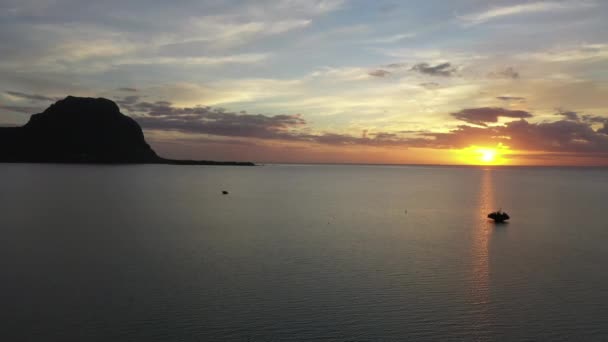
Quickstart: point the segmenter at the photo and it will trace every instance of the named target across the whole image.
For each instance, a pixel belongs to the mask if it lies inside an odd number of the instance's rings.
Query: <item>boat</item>
[[[504,222],[510,218],[508,214],[500,209],[498,211],[490,213],[487,217],[494,220],[497,223],[502,223]]]

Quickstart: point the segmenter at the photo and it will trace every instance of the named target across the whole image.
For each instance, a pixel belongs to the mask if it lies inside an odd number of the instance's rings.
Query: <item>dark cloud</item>
[[[31,114],[38,113],[42,111],[42,109],[38,107],[23,106],[5,105],[0,105],[0,108],[3,109],[14,112],[22,113],[27,114]]]
[[[494,146],[498,143],[502,143],[514,149],[528,151],[563,152],[608,153],[608,137],[603,130],[594,130],[588,123],[563,120],[552,122],[531,123],[522,119],[517,121],[510,122],[502,126],[482,127],[461,126],[447,133],[426,133],[422,135],[433,139],[427,142],[427,147],[444,148],[462,148],[473,144]]]
[[[14,91],[5,91],[5,93],[12,96],[30,100],[35,101],[56,101],[59,99],[57,98],[53,98],[42,95],[36,94],[30,94]]]
[[[404,136],[397,132],[389,132],[367,133],[374,138],[363,138],[338,134],[308,135],[305,140],[318,143],[337,145],[359,145],[410,148],[458,149],[468,147],[472,145],[489,146],[495,146],[502,143],[514,150],[543,152],[576,153],[586,153],[600,157],[608,155],[608,129],[605,124],[600,130],[594,130],[588,123],[563,120],[553,122],[531,123],[522,119],[501,126],[485,127],[475,127],[463,125],[445,133],[418,132],[411,136]]]
[[[399,138],[398,134],[385,132],[381,132],[377,133],[372,133],[371,135],[375,137],[375,139],[384,140],[394,140]]]
[[[243,146],[249,146],[256,145],[256,143],[250,139],[246,139],[225,137],[196,136],[194,137],[189,136],[183,137],[171,137],[169,141],[165,139],[160,138],[156,136],[152,135],[149,139],[156,140],[165,140],[166,143],[176,144],[178,148],[179,147],[183,147],[185,145],[193,143],[201,144],[199,143],[209,144],[234,145]]]
[[[174,116],[187,115],[195,115],[199,113],[198,107],[192,108],[177,108],[173,107],[171,102],[165,101],[157,101],[155,102],[140,102],[133,104],[127,105],[130,111],[140,112],[144,112],[149,115],[154,116],[165,116],[170,115]]]
[[[580,117],[582,121],[587,122],[592,124],[597,123],[604,123],[604,124],[608,123],[608,118],[606,117],[592,115],[584,114],[580,116]]]
[[[578,113],[571,111],[560,111],[559,110],[558,115],[562,116],[567,120],[578,121],[579,119]]]
[[[134,104],[138,102],[141,97],[137,95],[133,95],[131,96],[125,96],[125,97],[121,99],[116,101],[118,103],[130,104]]]
[[[363,131],[360,137],[342,134],[332,133],[311,134],[307,132],[307,122],[298,114],[273,116],[243,112],[230,112],[220,108],[198,106],[181,108],[173,106],[170,102],[164,101],[148,102],[129,103],[134,118],[145,130],[177,131],[188,134],[205,134],[236,138],[248,138],[293,141],[308,142],[333,145],[362,145],[385,146],[402,146],[404,142],[396,133],[382,132],[367,134],[367,130]]]
[[[137,111],[147,115],[134,117],[145,129],[166,130],[173,130],[188,133],[194,133],[236,137],[248,137],[266,139],[291,139],[291,130],[296,129],[306,124],[305,120],[298,115],[280,115],[268,116],[259,114],[255,115],[244,113],[228,112],[222,108],[202,107],[189,107],[183,108],[173,107],[169,101],[158,101],[153,103],[147,102],[141,102],[131,106]]]
[[[128,112],[134,112],[135,110],[134,105],[138,103],[140,100],[141,96],[136,95],[132,95],[130,96],[126,96],[122,98],[113,100],[119,105],[119,107],[123,110],[124,110]]]
[[[435,76],[439,76],[448,77],[452,76],[456,73],[456,69],[448,62],[432,66],[427,63],[420,63],[413,66],[410,70],[416,71],[420,73]]]
[[[487,123],[497,123],[499,117],[516,118],[528,118],[533,116],[528,112],[520,110],[511,110],[502,108],[486,107],[481,107],[479,108],[474,108],[464,109],[458,112],[451,113],[452,116],[460,120],[473,124],[481,126],[487,126]]]
[[[511,101],[524,102],[526,99],[524,97],[514,96],[499,96],[495,98],[497,99],[508,102]]]
[[[514,79],[518,79],[520,76],[519,72],[518,72],[512,67],[508,67],[494,72],[490,72],[487,77],[494,78],[501,78]]]
[[[579,121],[587,123],[591,125],[596,124],[604,124],[608,123],[608,118],[600,116],[593,115],[587,114],[581,114],[577,112],[566,110],[561,109],[557,111],[557,115],[564,117],[565,120],[575,121]]]
[[[407,147],[409,143],[408,139],[402,138],[397,134],[388,132],[366,133],[359,137],[349,135],[332,133],[324,133],[316,135],[312,134],[294,135],[295,140],[324,144],[346,146],[352,145],[371,146],[379,146],[387,147],[391,146],[396,147]]]
[[[119,91],[126,92],[135,92],[139,91],[135,88],[125,87],[120,88],[116,89]]]
[[[201,134],[232,139],[255,139],[313,143],[338,146],[369,146],[406,148],[410,147],[446,149],[451,148],[464,148],[472,145],[493,146],[501,143],[515,150],[548,152],[608,154],[608,135],[607,120],[603,118],[604,126],[594,131],[591,121],[565,119],[552,122],[530,123],[523,118],[533,117],[529,112],[497,108],[479,108],[465,109],[451,115],[468,122],[478,124],[478,127],[461,125],[448,132],[437,133],[425,131],[412,131],[374,132],[364,129],[359,136],[329,132],[319,133],[310,133],[306,120],[299,115],[273,115],[251,114],[244,112],[232,112],[217,108],[199,106],[195,107],[175,107],[168,101],[139,102],[132,105],[139,114],[133,117],[148,131],[177,131],[191,135]],[[486,126],[487,122],[496,122],[499,117],[521,118],[499,126]],[[596,122],[602,117],[588,116]]]
[[[383,78],[390,75],[392,73],[389,71],[384,70],[380,69],[376,69],[378,70],[375,70],[368,72],[368,75],[375,77],[378,77]]]
[[[500,133],[509,136],[513,142],[512,144],[520,147],[525,150],[549,151],[560,152],[608,152],[608,136],[602,132],[593,130],[590,124],[583,122],[577,122],[566,120],[562,120],[554,122],[533,124],[523,120],[512,122],[507,124],[504,128],[500,128]]]

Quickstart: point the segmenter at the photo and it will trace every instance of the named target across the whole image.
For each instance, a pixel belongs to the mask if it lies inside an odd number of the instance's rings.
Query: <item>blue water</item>
[[[0,202],[0,341],[387,341],[422,340],[608,341],[608,273],[604,267],[608,256],[608,225],[602,215],[607,214],[608,176],[607,169],[509,168],[294,165],[273,165],[256,167],[146,166],[95,166],[2,164]],[[486,219],[487,213],[501,207],[511,215],[511,223],[496,225]]]

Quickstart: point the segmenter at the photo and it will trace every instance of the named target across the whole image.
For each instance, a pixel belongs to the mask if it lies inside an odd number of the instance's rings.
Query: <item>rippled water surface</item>
[[[260,341],[315,340],[323,341],[474,340],[608,340],[608,220],[608,171],[604,169],[412,167],[279,165],[251,167],[1,165],[0,205],[0,341]],[[508,224],[496,225],[486,220],[487,213],[502,206],[513,218]]]

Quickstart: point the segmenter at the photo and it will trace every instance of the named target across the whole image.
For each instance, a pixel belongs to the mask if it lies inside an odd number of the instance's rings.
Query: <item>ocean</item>
[[[608,247],[608,169],[598,168],[395,166],[338,165],[268,165],[253,167],[142,165],[123,166],[2,164],[0,200],[0,341],[520,341],[608,341]],[[507,224],[494,224],[485,217],[499,207],[512,217]]]

